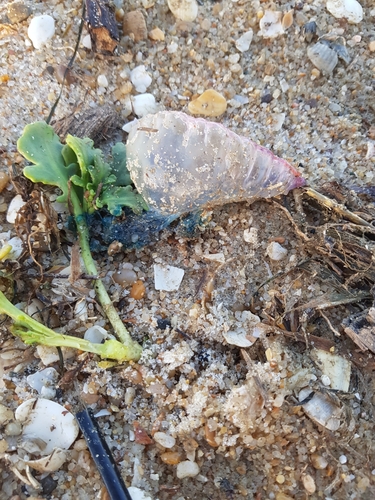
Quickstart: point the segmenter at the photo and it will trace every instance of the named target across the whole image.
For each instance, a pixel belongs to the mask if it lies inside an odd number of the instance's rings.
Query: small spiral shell
[[[285,193],[306,183],[299,172],[284,160],[277,157],[270,151],[246,138],[232,132],[220,124],[189,116],[181,112],[165,111],[152,115],[148,115],[138,121],[130,132],[127,144],[127,165],[132,179],[136,187],[151,208],[164,215],[181,214],[202,209],[209,209],[214,206],[232,202],[247,201],[251,202],[259,198],[268,198]]]

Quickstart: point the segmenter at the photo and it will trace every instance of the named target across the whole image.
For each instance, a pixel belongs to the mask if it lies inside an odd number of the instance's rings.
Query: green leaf
[[[117,177],[116,186],[126,186],[132,184],[130,174],[126,166],[126,146],[122,143],[116,143],[112,149],[112,160],[111,167],[112,173]]]
[[[111,183],[116,178],[112,175],[111,177],[111,169],[109,164],[104,161],[101,154],[96,154],[94,158],[94,164],[88,166],[88,170],[90,174],[91,178],[91,184],[90,188],[96,190],[100,184]]]
[[[26,177],[35,183],[39,182],[59,187],[63,194],[56,199],[60,202],[68,202],[69,186],[68,182],[72,175],[77,173],[77,164],[71,164],[66,167],[62,153],[63,147],[58,137],[55,133],[52,127],[43,122],[37,122],[26,126],[17,144],[18,151],[28,160],[34,164],[24,168],[23,172]]]
[[[62,155],[64,159],[65,165],[67,166],[73,163],[77,164],[77,157],[73,150],[67,145],[64,145],[62,149]]]
[[[148,210],[148,207],[143,198],[137,191],[133,190],[131,186],[109,186],[105,188],[96,201],[97,208],[100,208],[106,205],[111,214],[115,216],[120,216],[122,212],[122,208],[126,206],[132,209],[135,213],[139,214],[144,210]]]
[[[94,159],[96,154],[101,154],[100,150],[93,147],[94,144],[92,140],[88,138],[83,139],[69,135],[66,138],[66,143],[73,151],[76,155],[81,172],[81,176],[86,183],[88,182],[88,169],[87,171],[89,165],[94,165]]]

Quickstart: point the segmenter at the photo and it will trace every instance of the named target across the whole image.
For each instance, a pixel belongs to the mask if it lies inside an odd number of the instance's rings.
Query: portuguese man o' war
[[[140,217],[128,216],[124,223],[103,224],[107,243],[116,239],[128,247],[141,247],[153,240],[152,235],[167,227],[171,222],[183,216],[183,223],[188,229],[196,226],[201,212],[226,203],[245,201],[252,202],[261,198],[268,198],[287,193],[291,190],[304,185],[305,181],[297,170],[284,160],[276,156],[269,150],[255,143],[249,139],[236,134],[220,124],[173,111],[163,111],[152,115],[148,115],[136,122],[129,134],[127,145],[127,167],[137,190],[144,198],[151,210]]]

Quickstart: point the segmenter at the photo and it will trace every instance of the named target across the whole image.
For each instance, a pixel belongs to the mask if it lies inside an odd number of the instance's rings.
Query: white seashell
[[[223,335],[228,344],[233,345],[244,348],[245,348],[249,347],[254,344],[247,338],[248,334],[248,332],[243,328],[238,328],[236,331],[232,330],[227,332],[223,332]]]
[[[188,477],[194,477],[198,475],[200,470],[198,464],[189,460],[188,460],[181,462],[177,465],[177,469],[176,474],[179,479],[185,478]]]
[[[328,0],[326,6],[328,11],[335,17],[339,19],[343,18],[348,20],[349,23],[358,23],[362,21],[363,17],[363,8],[357,0]]]
[[[249,48],[253,38],[253,31],[254,30],[250,29],[248,31],[243,34],[236,40],[235,44],[237,49],[241,52],[246,52]]]
[[[328,377],[330,381],[330,385],[332,389],[348,392],[350,383],[351,371],[351,363],[341,356],[335,355],[329,352],[322,350],[314,349],[311,353],[312,358],[316,360],[318,366],[324,375]]]
[[[341,424],[340,418],[343,410],[334,404],[327,394],[319,393],[315,393],[311,400],[304,404],[302,406],[306,414],[314,421],[332,431],[338,430]],[[307,398],[311,392],[311,388],[306,388],[301,390],[298,397],[300,402]]]
[[[127,144],[127,165],[132,179],[137,189],[151,208],[164,215],[181,214],[231,202],[246,201],[251,202],[259,198],[267,198],[286,193],[292,189],[304,185],[305,181],[295,169],[284,160],[277,157],[270,151],[256,144],[247,138],[239,136],[218,123],[210,122],[201,118],[194,118],[181,112],[165,111],[142,118],[131,129]]]
[[[130,495],[132,500],[152,500],[150,496],[142,490],[140,488],[133,486],[132,486],[128,488],[128,491]]]
[[[19,211],[26,203],[23,199],[21,195],[16,195],[11,201],[9,204],[6,219],[8,223],[14,224]]]
[[[268,10],[264,12],[264,16],[261,19],[259,24],[260,26],[260,35],[266,38],[274,38],[281,35],[285,33],[284,29],[282,25],[282,16],[283,16],[281,11],[272,11]]]
[[[324,43],[318,41],[316,44],[308,48],[307,55],[311,62],[320,70],[328,74],[332,72],[336,66],[338,62],[338,57],[337,52]]]
[[[28,28],[28,36],[32,42],[35,49],[39,49],[43,47],[53,36],[55,32],[55,21],[51,16],[47,15],[41,15],[35,17],[32,19]]]
[[[23,442],[21,447],[25,448],[27,443],[35,444],[35,449],[43,456],[51,454],[55,448],[68,449],[76,439],[79,431],[78,425],[73,415],[62,406],[52,401],[45,399],[35,399],[33,398],[26,401],[19,406],[15,413],[15,418],[23,424],[23,430],[21,438]]]
[[[164,266],[156,264],[154,266],[154,272],[155,288],[156,290],[171,291],[175,291],[179,289],[182,280],[184,275],[184,270],[173,266]]]
[[[27,379],[27,383],[35,390],[40,394],[41,394],[43,387],[55,387],[59,377],[58,372],[54,368],[50,367],[51,368],[46,368],[42,370],[28,376]]]
[[[28,465],[35,470],[42,472],[53,472],[58,470],[65,462],[67,458],[67,454],[63,449],[55,448],[51,454],[45,457],[43,457],[37,460],[31,460],[24,462]]]
[[[196,0],[168,0],[168,6],[171,11],[176,18],[182,21],[190,22],[195,20],[198,14],[198,4]]]
[[[108,337],[108,332],[102,327],[98,325],[95,325],[87,329],[84,335],[84,339],[89,341],[93,343],[97,343],[99,344]]]

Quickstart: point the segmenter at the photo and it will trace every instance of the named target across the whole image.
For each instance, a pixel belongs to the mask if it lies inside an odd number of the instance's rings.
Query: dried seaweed
[[[116,48],[119,40],[119,35],[114,14],[109,5],[109,3],[103,0],[86,0],[86,20],[94,51],[104,54],[112,54]]]

